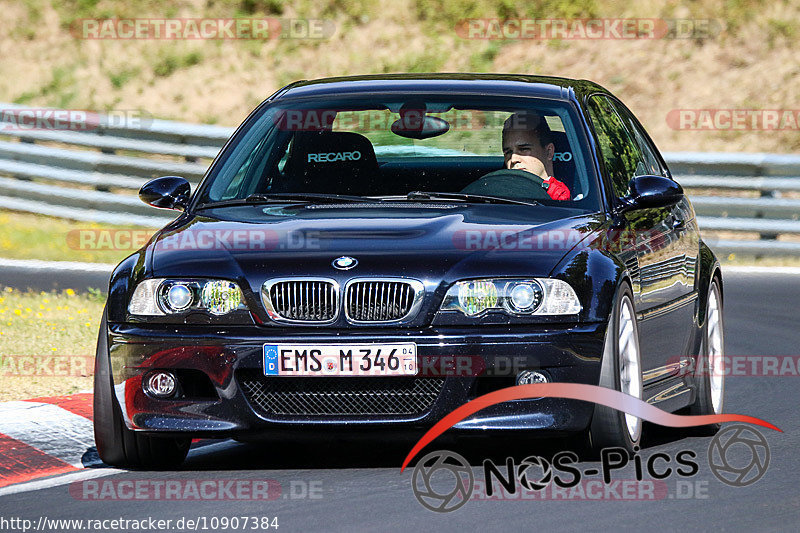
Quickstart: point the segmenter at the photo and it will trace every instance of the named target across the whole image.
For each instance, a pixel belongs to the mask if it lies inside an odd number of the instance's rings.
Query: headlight
[[[136,287],[129,303],[128,310],[131,315],[156,316],[167,314],[161,310],[156,301],[158,288],[165,279],[148,279],[143,281]]]
[[[161,316],[192,311],[205,311],[217,316],[224,315],[238,309],[244,309],[242,294],[237,284],[226,280],[191,280],[149,279],[143,281],[137,286],[129,303],[128,310],[131,315],[146,316]]]
[[[241,305],[242,301],[241,293],[237,285],[231,281],[207,281],[202,289],[201,298],[202,305],[211,313],[217,315],[221,315],[229,313]]]
[[[509,292],[508,305],[516,312],[531,312],[537,308],[541,303],[543,292],[541,285],[535,282],[525,282],[514,285]]]
[[[495,284],[490,281],[478,280],[476,281],[459,282],[457,285],[458,289],[457,294],[458,304],[458,308],[468,315],[477,315],[488,309],[495,307],[498,300],[498,292]]]
[[[517,316],[540,315],[573,315],[581,312],[581,306],[573,289],[568,283],[557,279],[498,279],[460,280],[448,290],[441,307],[441,311],[458,311],[470,317],[476,317],[489,310],[501,310],[507,314]]]
[[[166,292],[166,302],[169,308],[173,310],[178,311],[185,309],[193,302],[194,298],[193,291],[186,284],[180,283],[176,283],[169,288]]]

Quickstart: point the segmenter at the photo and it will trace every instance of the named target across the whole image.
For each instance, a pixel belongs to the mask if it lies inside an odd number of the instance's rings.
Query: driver
[[[512,114],[505,122],[502,133],[502,145],[505,169],[522,170],[538,176],[548,184],[547,193],[553,200],[570,200],[571,195],[567,186],[552,176],[553,170],[552,162],[555,150],[550,129],[546,121],[542,116],[532,112],[526,111]]]

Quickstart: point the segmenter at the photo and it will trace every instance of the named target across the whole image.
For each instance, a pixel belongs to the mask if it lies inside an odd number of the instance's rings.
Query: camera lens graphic
[[[544,458],[537,456],[531,456],[524,459],[520,464],[518,468],[517,475],[521,486],[529,490],[541,491],[549,485],[552,479],[552,471],[550,463]],[[537,470],[541,472],[541,475],[536,475]]]
[[[472,494],[474,486],[474,474],[469,464],[461,455],[448,451],[434,451],[423,457],[415,466],[412,477],[412,486],[416,498],[424,507],[432,511],[443,513],[454,511],[464,505],[469,499]]]
[[[752,427],[747,425],[738,424],[724,428],[712,439],[708,451],[708,461],[713,474],[725,484],[736,487],[742,487],[750,485],[756,482],[766,473],[770,459],[770,452],[768,444],[764,436]]]

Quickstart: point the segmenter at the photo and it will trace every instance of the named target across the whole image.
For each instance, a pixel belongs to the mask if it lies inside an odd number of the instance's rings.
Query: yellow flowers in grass
[[[0,308],[0,314],[8,314],[8,319],[0,322],[0,354],[15,355],[38,355],[54,352],[64,355],[74,355],[94,353],[96,338],[96,332],[92,326],[98,326],[104,303],[103,297],[96,294],[79,293],[72,289],[68,289],[62,292],[24,292],[8,287],[0,287],[0,293],[5,295]]]
[[[3,296],[0,302],[0,313],[4,319],[0,324],[0,356],[6,355],[55,356],[94,356],[98,327],[102,313],[105,297],[97,291],[85,293],[68,290],[57,292],[24,292],[8,287],[0,287],[0,292]],[[81,390],[90,390],[92,385],[90,376],[82,377],[41,380],[36,389],[36,396],[68,394]],[[27,377],[0,375],[0,401],[28,398],[26,391],[31,390],[25,381]]]

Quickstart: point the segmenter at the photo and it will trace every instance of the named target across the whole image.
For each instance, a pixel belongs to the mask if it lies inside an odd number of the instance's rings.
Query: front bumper
[[[109,352],[116,395],[128,428],[154,434],[184,434],[198,437],[269,438],[307,430],[348,431],[397,430],[415,432],[428,428],[446,415],[478,395],[513,384],[517,372],[524,369],[542,370],[554,382],[598,384],[606,323],[583,324],[504,326],[459,328],[326,330],[294,329],[269,330],[256,326],[227,326],[210,331],[209,326],[109,324]],[[242,375],[262,374],[264,343],[337,343],[416,342],[421,375],[442,379],[441,390],[428,409],[414,414],[370,415],[279,415],[266,413],[255,404],[242,387]],[[573,433],[589,426],[593,406],[586,402],[548,398],[501,403],[485,409],[453,426],[456,431],[477,434],[491,430],[537,430],[535,434]],[[142,388],[142,379],[153,369],[171,370],[209,385],[183,398],[165,400],[152,398]],[[340,380],[369,380],[373,377],[349,377]],[[292,379],[283,376],[262,379]]]

